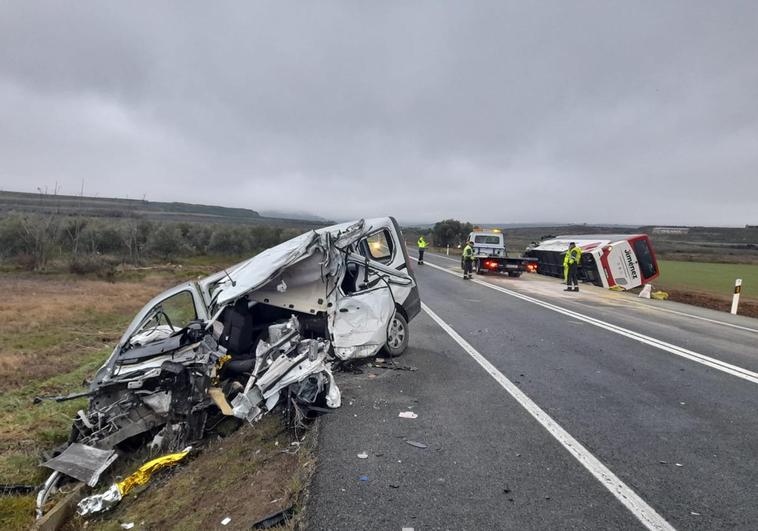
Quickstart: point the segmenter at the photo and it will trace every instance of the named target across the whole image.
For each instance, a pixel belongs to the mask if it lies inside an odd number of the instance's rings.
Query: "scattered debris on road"
[[[405,412],[400,412],[398,416],[401,418],[412,419],[416,419],[418,416],[415,412],[411,411],[403,411]]]
[[[415,367],[407,365],[400,365],[394,362],[388,362],[385,360],[378,358],[372,363],[368,365],[371,367],[389,370],[410,371],[416,371],[419,370]]]
[[[409,440],[405,440],[406,443],[417,448],[424,449],[428,447],[425,443]]]

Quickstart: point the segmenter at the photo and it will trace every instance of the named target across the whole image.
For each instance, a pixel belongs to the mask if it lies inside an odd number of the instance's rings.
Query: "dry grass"
[[[0,279],[0,291],[3,295],[3,303],[0,309],[0,392],[27,385],[30,378],[41,380],[79,366],[83,357],[95,351],[101,351],[107,345],[112,347],[133,315],[152,297],[177,281],[166,275],[147,276],[140,282],[109,282],[98,280],[78,279],[67,276],[46,277],[38,276],[3,275]]]

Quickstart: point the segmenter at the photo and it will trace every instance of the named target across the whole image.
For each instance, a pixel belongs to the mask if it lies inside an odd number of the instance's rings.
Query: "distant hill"
[[[287,211],[264,210],[259,212],[261,216],[272,218],[287,219],[299,220],[314,221],[326,223],[332,223],[328,219],[308,212],[298,211],[291,212]]]
[[[65,215],[81,215],[97,217],[120,218],[130,217],[155,220],[215,223],[260,224],[299,227],[325,224],[321,220],[311,219],[298,219],[261,216],[259,212],[249,209],[176,202],[162,202],[131,199],[25,193],[26,192],[0,191],[0,215],[13,211],[24,212],[49,213],[53,212]]]

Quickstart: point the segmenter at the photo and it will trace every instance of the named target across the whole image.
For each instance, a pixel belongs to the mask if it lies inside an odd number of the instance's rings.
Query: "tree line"
[[[240,256],[251,255],[301,234],[303,228],[285,228],[267,225],[209,224],[190,222],[155,221],[131,217],[104,218],[53,213],[12,212],[0,218],[0,262],[15,265],[30,270],[45,271],[53,261],[58,265],[63,262],[75,273],[100,272],[101,268],[123,263],[139,265],[158,260],[167,261],[190,256]],[[432,245],[456,247],[464,243],[473,228],[471,223],[448,219],[436,223],[431,229],[406,229],[407,234],[415,238],[422,234]]]
[[[423,235],[431,245],[442,247],[448,246],[456,247],[465,243],[469,235],[473,230],[473,225],[468,222],[463,222],[453,219],[447,219],[438,222],[430,229],[416,229],[413,231],[419,235]]]
[[[12,213],[0,218],[0,261],[17,265],[27,269],[41,271],[47,269],[51,262],[64,260],[74,272],[88,272],[105,262],[139,264],[156,260],[166,261],[182,257],[201,255],[218,255],[233,256],[251,254],[301,234],[302,229],[260,225],[207,224],[187,222],[153,221],[136,218],[113,218],[107,219],[82,216],[65,216],[57,214]]]

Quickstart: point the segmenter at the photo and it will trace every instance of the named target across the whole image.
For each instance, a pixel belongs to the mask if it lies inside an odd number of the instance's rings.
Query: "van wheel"
[[[384,354],[390,357],[397,357],[404,353],[409,343],[409,328],[406,320],[400,312],[396,312],[390,324],[388,333],[387,342],[383,348]]]

